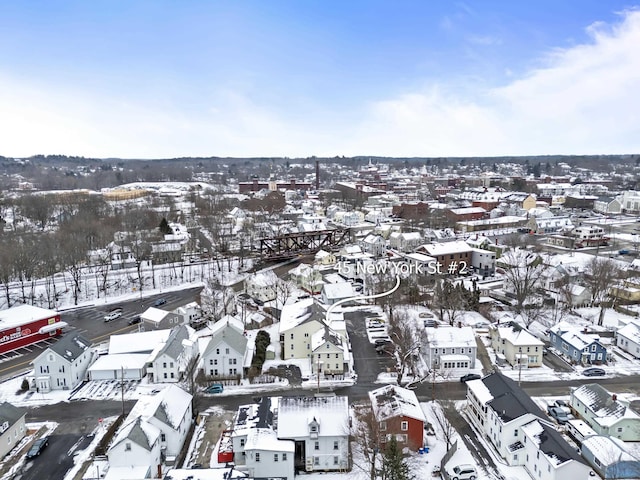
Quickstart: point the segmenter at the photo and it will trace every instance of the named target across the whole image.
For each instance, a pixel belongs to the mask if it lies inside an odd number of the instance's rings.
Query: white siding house
[[[93,358],[93,352],[91,348],[91,342],[78,333],[69,333],[57,342],[52,344],[37,357],[33,360],[34,371],[31,388],[40,392],[47,392],[53,390],[68,390],[72,389],[85,380],[86,372]]]
[[[244,376],[243,368],[245,356],[247,353],[247,341],[242,323],[233,317],[226,316],[211,326],[211,338],[202,355],[202,368],[206,376],[223,378],[227,377]]]

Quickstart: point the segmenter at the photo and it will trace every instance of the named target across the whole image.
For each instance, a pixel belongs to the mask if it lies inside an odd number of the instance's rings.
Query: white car
[[[116,319],[121,317],[122,315],[122,309],[117,309],[110,312],[106,315],[105,314],[104,320],[105,322],[109,322]]]
[[[476,480],[477,476],[476,470],[474,466],[469,464],[461,464],[454,467],[448,470],[448,475],[451,480]]]

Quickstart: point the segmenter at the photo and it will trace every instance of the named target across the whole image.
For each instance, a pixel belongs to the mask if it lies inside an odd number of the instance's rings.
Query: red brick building
[[[388,385],[369,392],[371,402],[374,415],[379,424],[380,431],[384,439],[388,439],[390,435],[395,435],[400,448],[407,447],[414,451],[424,446],[424,427],[426,419],[414,392],[394,385]]]

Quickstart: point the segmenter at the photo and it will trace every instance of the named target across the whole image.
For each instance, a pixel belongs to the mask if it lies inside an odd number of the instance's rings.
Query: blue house
[[[640,476],[640,460],[629,453],[625,447],[625,443],[616,439],[606,436],[595,435],[584,440],[581,446],[581,455],[604,480],[615,479],[638,479]]]
[[[549,330],[550,342],[551,346],[558,352],[567,358],[571,363],[584,365],[591,364],[599,364],[606,363],[607,359],[607,351],[600,341],[599,337],[585,334],[576,327],[565,322],[560,322]]]

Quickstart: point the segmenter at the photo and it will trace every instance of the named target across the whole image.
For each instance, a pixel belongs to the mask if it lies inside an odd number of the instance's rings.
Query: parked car
[[[482,377],[481,375],[473,373],[469,373],[461,377],[460,380],[461,383],[464,383],[471,380],[481,379]]]
[[[448,469],[448,477],[452,480],[474,480],[477,478],[477,474],[476,470],[474,466],[469,464],[460,464],[462,465],[457,465],[450,469]]]
[[[223,385],[219,383],[215,383],[211,385],[206,389],[205,388],[205,393],[213,394],[218,393],[222,393],[224,389]]]
[[[583,375],[588,376],[604,376],[605,374],[605,370],[601,368],[595,367],[591,367],[583,370]]]
[[[155,300],[153,304],[154,308],[155,307],[161,306],[167,303],[166,299],[162,298],[158,298],[160,299]]]
[[[570,420],[567,414],[561,407],[550,406],[547,408],[547,412],[558,424],[563,425],[565,424]]]
[[[49,443],[49,438],[50,437],[46,436],[36,440],[28,451],[26,455],[26,459],[32,459],[40,455],[40,454]]]
[[[135,316],[129,320],[128,324],[131,325],[137,324],[141,322],[141,318],[138,314],[137,316]]]
[[[122,308],[112,309],[106,316],[105,314],[104,320],[105,322],[109,322],[116,319],[121,317],[123,312]]]

